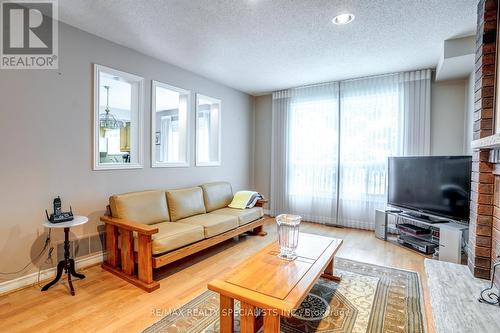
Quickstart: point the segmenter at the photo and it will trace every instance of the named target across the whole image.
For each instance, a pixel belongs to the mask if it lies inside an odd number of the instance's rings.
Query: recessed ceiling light
[[[344,13],[346,14],[341,14],[336,16],[332,19],[332,23],[333,23],[337,25],[344,25],[349,23],[353,21],[355,17],[354,14]]]

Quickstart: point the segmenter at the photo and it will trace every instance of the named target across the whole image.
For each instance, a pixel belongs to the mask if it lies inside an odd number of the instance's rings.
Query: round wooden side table
[[[82,225],[88,222],[88,218],[84,216],[74,216],[74,220],[68,222],[56,223],[52,223],[48,221],[45,221],[42,223],[44,227],[48,228],[57,229],[64,228],[65,237],[64,244],[64,259],[59,262],[57,266],[57,273],[55,279],[49,283],[44,286],[40,291],[46,291],[60,280],[64,269],[65,274],[67,274],[68,282],[70,289],[71,295],[74,296],[75,294],[71,278],[73,276],[80,279],[84,279],[86,277],[82,274],[80,274],[75,271],[75,264],[74,259],[70,258],[70,251],[69,232],[71,227]]]

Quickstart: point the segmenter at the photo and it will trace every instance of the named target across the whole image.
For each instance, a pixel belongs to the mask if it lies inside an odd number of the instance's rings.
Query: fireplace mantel
[[[480,149],[496,149],[500,148],[500,134],[494,134],[483,138],[472,141],[472,148],[473,150]]]

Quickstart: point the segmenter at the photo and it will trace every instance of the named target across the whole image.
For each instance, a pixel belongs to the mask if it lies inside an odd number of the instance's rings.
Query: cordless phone
[[[55,223],[60,223],[65,222],[72,221],[74,218],[71,206],[70,207],[70,211],[68,212],[62,212],[62,202],[59,196],[53,200],[53,207],[54,213],[49,215],[46,209],[46,212],[47,218],[50,222]]]
[[[62,203],[60,197],[58,197],[53,200],[53,205],[54,215],[61,215],[62,213]]]

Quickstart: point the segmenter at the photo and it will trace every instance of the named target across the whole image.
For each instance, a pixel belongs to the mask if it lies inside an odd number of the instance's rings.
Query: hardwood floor
[[[276,239],[276,233],[273,220],[269,218],[265,226],[266,236],[241,236],[239,240],[232,239],[180,261],[157,270],[154,278],[160,278],[161,289],[149,294],[105,271],[99,265],[82,270],[87,279],[73,281],[76,291],[76,297],[69,296],[66,282],[59,283],[47,292],[42,293],[39,286],[34,286],[0,297],[0,332],[53,332],[57,331],[80,332],[138,332],[161,318],[166,312],[180,306],[205,290],[208,282]],[[423,265],[424,257],[410,250],[376,239],[373,232],[353,229],[331,227],[304,222],[300,231],[336,237],[344,239],[344,243],[336,257],[340,257],[375,264],[415,271],[419,273],[422,281],[428,328],[428,332],[434,332],[426,278]]]

